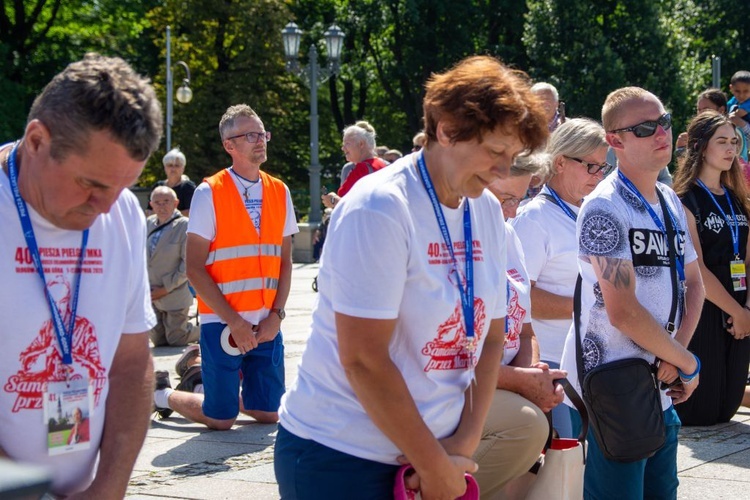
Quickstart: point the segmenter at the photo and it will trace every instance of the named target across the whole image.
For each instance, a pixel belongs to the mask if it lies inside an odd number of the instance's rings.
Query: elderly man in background
[[[189,309],[193,302],[193,297],[189,289],[186,271],[186,247],[188,219],[177,209],[179,201],[174,190],[166,186],[158,186],[152,191],[150,204],[154,213],[147,220],[147,245],[148,271],[152,303],[159,323],[150,331],[150,337],[154,346],[184,346],[199,339],[199,329],[189,321]]]

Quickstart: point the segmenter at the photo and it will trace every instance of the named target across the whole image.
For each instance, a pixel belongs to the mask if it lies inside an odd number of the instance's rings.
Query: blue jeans
[[[609,460],[603,457],[590,426],[587,436],[588,450],[584,481],[584,500],[600,500],[621,499],[625,500],[648,499],[661,500],[676,499],[677,489],[679,482],[677,476],[677,454],[678,434],[681,423],[675,410],[673,406],[664,411],[666,431],[666,441],[662,448],[652,457],[635,462],[625,463]],[[565,405],[560,405],[569,409],[574,431],[577,435],[581,428],[581,417],[577,411]]]
[[[370,461],[337,451],[311,440],[303,439],[287,431],[283,426],[279,424],[274,451],[274,469],[282,500],[328,500],[369,499],[376,500],[392,498],[395,478],[399,466]]]

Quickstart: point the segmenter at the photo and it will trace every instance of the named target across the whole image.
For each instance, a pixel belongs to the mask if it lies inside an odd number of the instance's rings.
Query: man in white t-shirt
[[[670,383],[680,378],[682,383],[661,394],[666,432],[666,443],[651,458],[625,463],[605,458],[590,428],[584,486],[586,498],[675,498],[678,484],[676,465],[677,439],[680,423],[673,406],[689,398],[698,383],[699,363],[686,348],[695,328],[702,309],[704,293],[695,250],[690,239],[681,203],[674,191],[657,181],[660,169],[670,160],[672,144],[671,118],[657,97],[641,88],[627,87],[611,92],[603,106],[602,119],[607,141],[617,154],[619,170],[604,179],[584,201],[577,220],[577,236],[579,244],[579,267],[582,278],[581,297],[581,341],[584,373],[599,365],[626,358],[639,357],[651,363],[660,360],[657,376],[660,381]],[[572,383],[578,383],[574,325],[567,336],[561,368],[567,371]],[[668,327],[674,292],[677,302],[676,331]],[[674,226],[675,242],[668,242],[668,224]],[[676,250],[677,271],[670,264],[670,253]],[[664,197],[668,213],[663,213],[657,192]],[[673,272],[680,282],[673,293]]]
[[[298,232],[293,205],[288,187],[281,181],[260,170],[267,157],[267,144],[271,137],[255,110],[244,104],[229,107],[220,121],[219,129],[224,149],[232,158],[233,165],[204,180],[194,192],[188,226],[187,255],[188,278],[197,292],[201,327],[200,339],[203,393],[176,391],[158,384],[154,396],[155,405],[164,418],[173,410],[192,420],[219,430],[226,430],[232,427],[240,411],[263,423],[277,422],[280,400],[285,390],[284,369],[284,351],[280,329],[291,284],[292,260],[292,235]],[[242,398],[240,402],[240,371],[242,375]]]
[[[148,157],[158,147],[162,126],[162,113],[152,87],[121,59],[89,54],[54,77],[32,104],[23,138],[0,148],[0,218],[3,222],[0,231],[0,312],[4,330],[0,363],[0,456],[49,468],[52,479],[50,493],[56,496],[83,495],[88,498],[123,498],[131,471],[148,429],[153,368],[147,334],[156,321],[151,307],[145,256],[145,219],[135,196],[125,188],[136,182]]]

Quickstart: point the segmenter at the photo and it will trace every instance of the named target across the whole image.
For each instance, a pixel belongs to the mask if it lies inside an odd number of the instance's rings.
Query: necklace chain
[[[249,196],[248,191],[260,181],[260,177],[259,179],[252,181],[254,180],[247,179],[240,175],[233,169],[230,170],[235,176],[244,190],[243,196],[245,201],[249,201]],[[243,180],[244,180],[250,183],[249,187],[244,185]]]

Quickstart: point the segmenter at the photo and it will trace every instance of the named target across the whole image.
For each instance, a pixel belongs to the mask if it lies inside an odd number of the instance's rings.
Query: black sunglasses
[[[607,162],[606,161],[601,164],[591,163],[578,158],[565,156],[567,158],[574,161],[579,163],[586,167],[587,171],[590,175],[594,175],[602,171],[604,176],[607,176],[615,167]]]
[[[639,138],[643,138],[653,136],[659,126],[662,126],[664,130],[670,129],[672,125],[671,115],[670,113],[666,113],[661,116],[655,121],[646,121],[630,127],[612,130],[610,132],[612,133],[632,131],[634,135]]]

